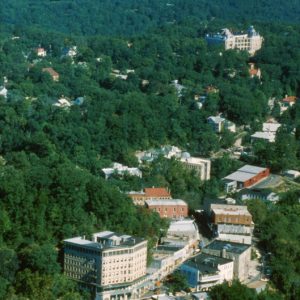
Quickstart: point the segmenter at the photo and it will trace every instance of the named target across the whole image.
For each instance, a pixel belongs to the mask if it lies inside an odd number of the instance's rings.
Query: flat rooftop
[[[154,199],[152,200],[148,200],[144,201],[146,202],[148,206],[158,206],[156,205],[164,206],[168,206],[168,205],[172,206],[174,205],[187,206],[187,203],[184,201],[180,199],[164,199],[162,200],[158,199]]]
[[[211,210],[216,214],[223,214],[234,215],[244,215],[251,216],[247,208],[247,206],[234,205],[220,204],[212,204],[211,206]]]
[[[179,160],[182,162],[184,162],[194,164],[199,164],[210,163],[210,161],[211,160],[202,158],[194,157],[183,157]]]
[[[259,167],[251,165],[246,165],[238,169],[238,171],[250,173],[255,174],[257,174],[266,170],[267,169],[263,167]]]
[[[246,165],[242,167],[235,172],[229,175],[222,179],[227,180],[234,181],[243,182],[247,181],[256,175],[267,170],[267,168],[259,167],[250,165]]]
[[[204,274],[209,274],[214,273],[219,271],[218,269],[218,265],[222,265],[227,264],[231,262],[233,262],[233,260],[228,259],[203,253],[200,253],[200,254],[186,261],[184,264],[199,270],[201,274],[206,275]]]
[[[224,178],[226,180],[242,182],[248,181],[250,179],[254,176],[256,175],[252,173],[240,172],[242,171],[237,171],[229,175]]]
[[[195,220],[188,219],[184,219],[186,220],[180,220],[172,222],[171,223],[169,227],[168,232],[189,232],[187,231],[195,232],[193,231],[198,232],[198,230],[197,226],[194,221]]]
[[[204,249],[209,249],[214,250],[221,251],[224,249],[228,252],[238,254],[240,254],[244,252],[252,246],[250,245],[248,245],[239,243],[224,241],[218,240],[214,240],[214,241],[206,246],[205,247]]]
[[[90,241],[83,236],[76,237],[64,240],[64,244],[72,244],[76,246],[88,248],[98,249],[100,250],[121,248],[134,246],[146,240],[138,237],[133,237],[129,235],[120,234],[110,231],[104,231],[102,232],[94,233],[92,238]]]

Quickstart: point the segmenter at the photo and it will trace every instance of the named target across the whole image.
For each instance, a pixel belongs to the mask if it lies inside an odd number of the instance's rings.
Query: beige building
[[[123,299],[127,299],[126,290],[130,290],[130,287],[137,285],[143,279],[146,274],[147,250],[147,241],[140,238],[135,238],[128,235],[120,235],[110,231],[106,231],[93,234],[92,240],[88,240],[83,237],[77,237],[64,240],[64,273],[70,278],[78,281],[93,289],[101,292],[96,299],[113,300],[118,288],[121,292]],[[110,290],[114,290],[114,296],[111,297]],[[101,297],[101,293],[105,294],[105,297]]]
[[[217,44],[224,44],[225,50],[234,49],[243,50],[248,51],[250,55],[254,55],[256,51],[262,47],[263,37],[259,35],[259,33],[255,31],[254,27],[250,26],[246,33],[233,33],[228,29],[226,28],[221,31],[221,33],[206,36],[206,40],[210,45]]]
[[[194,157],[188,156],[190,155],[185,155],[185,153],[183,153],[182,157],[180,160],[187,169],[194,170],[199,177],[200,177],[201,181],[209,180],[210,178],[211,165],[211,161],[208,159]]]

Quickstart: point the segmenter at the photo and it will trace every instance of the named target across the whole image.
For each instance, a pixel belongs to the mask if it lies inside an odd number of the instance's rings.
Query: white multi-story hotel
[[[232,33],[228,28],[222,29],[221,33],[206,36],[206,41],[210,44],[224,44],[226,50],[231,49],[235,49],[244,50],[249,52],[249,54],[254,55],[256,51],[262,47],[263,37],[255,30],[253,26],[250,26],[246,33]]]
[[[64,240],[64,273],[69,277],[92,289],[96,294],[96,300],[129,299],[138,299],[140,291],[143,287],[143,280],[146,274],[147,252],[147,241],[140,238],[135,238],[128,235],[121,235],[108,231],[93,234],[92,240],[88,240],[83,237],[77,237]]]

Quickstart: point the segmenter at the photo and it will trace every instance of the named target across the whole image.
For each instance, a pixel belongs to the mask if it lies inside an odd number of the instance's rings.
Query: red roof
[[[249,71],[250,75],[254,75],[253,76],[257,75],[258,71],[258,69],[250,69]]]
[[[155,198],[162,197],[172,197],[166,188],[145,188],[144,190],[146,198],[147,197],[151,197]]]
[[[52,78],[56,78],[54,77],[58,78],[59,76],[59,75],[54,69],[50,67],[51,68],[43,68],[42,71],[45,72],[49,73],[52,77]]]
[[[283,99],[282,100],[283,102],[287,102],[291,103],[292,102],[296,102],[297,97],[295,96],[288,96]]]

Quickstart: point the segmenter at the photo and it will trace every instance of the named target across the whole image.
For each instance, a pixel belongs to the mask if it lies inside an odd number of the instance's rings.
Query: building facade
[[[160,215],[161,218],[168,218],[175,219],[186,218],[188,215],[188,206],[185,201],[178,199],[158,200],[154,199],[156,200],[146,200],[145,203],[147,208],[156,212]]]
[[[185,276],[190,287],[196,291],[207,291],[212,287],[225,281],[230,282],[233,280],[233,266],[234,268],[233,260],[207,254],[202,253],[188,260],[181,265],[180,269],[181,273]]]
[[[229,259],[233,260],[234,264],[233,269],[233,277],[242,281],[247,280],[249,273],[249,269],[251,257],[251,245],[218,240],[214,240],[214,241],[202,249],[202,252],[211,255]]]
[[[249,165],[246,165],[239,169],[235,172],[223,178],[224,183],[226,192],[230,192],[235,190],[238,189],[246,188],[254,185],[262,180],[266,178],[270,175],[270,170],[267,168],[258,167]]]
[[[228,28],[222,29],[221,33],[210,35],[206,35],[206,40],[208,44],[213,45],[224,45],[225,50],[234,49],[248,51],[250,55],[254,55],[256,51],[260,49],[262,46],[263,41],[263,37],[259,35],[259,33],[255,31],[254,27],[250,26],[246,33],[232,33]]]
[[[210,179],[211,165],[211,161],[208,159],[201,158],[191,157],[188,155],[181,157],[180,161],[184,166],[185,167],[190,170],[194,170],[197,175],[200,179],[201,181],[205,181]]]
[[[105,231],[93,234],[92,240],[88,240],[83,237],[78,237],[64,240],[64,273],[70,278],[79,282],[93,290],[97,295],[98,299],[110,300],[118,298],[107,296],[101,298],[101,294],[110,295],[115,294],[116,290],[120,290],[125,296],[126,290],[130,291],[126,294],[126,299],[132,299],[130,289],[143,279],[146,274],[147,250],[147,241],[127,235],[120,235],[109,231]]]
[[[220,240],[229,241],[238,243],[247,244],[251,245],[254,226],[252,219],[252,217],[247,208],[247,206],[243,206],[223,204],[211,204],[209,216],[210,220],[210,227],[214,234]]]
[[[158,188],[153,187],[151,188],[145,188],[143,191],[139,192],[135,192],[135,191],[127,193],[128,196],[132,199],[134,204],[137,205],[144,206],[146,200],[155,200],[153,199],[160,200],[165,200],[172,199],[171,195],[167,189],[162,187]]]

